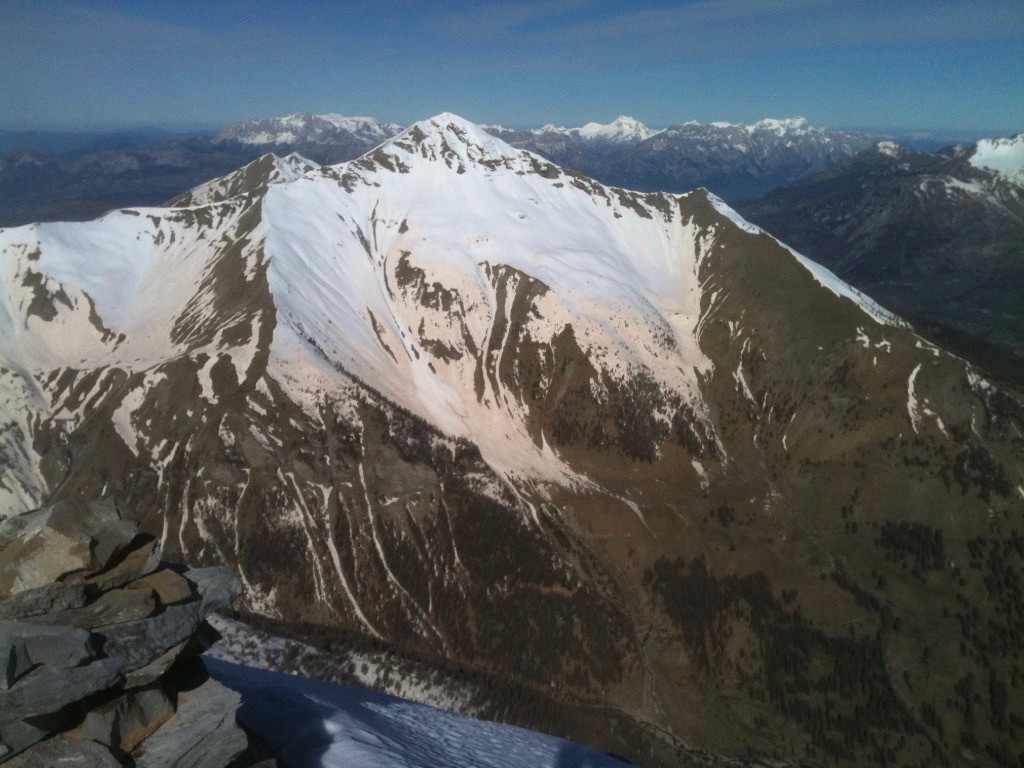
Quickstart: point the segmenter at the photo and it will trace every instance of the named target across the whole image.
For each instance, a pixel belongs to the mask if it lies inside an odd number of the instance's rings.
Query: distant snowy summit
[[[215,142],[233,141],[249,145],[288,145],[309,143],[316,144],[328,143],[342,139],[356,139],[373,146],[395,135],[402,130],[402,126],[363,116],[348,117],[336,114],[292,113],[269,118],[243,121],[223,131],[214,138]]]
[[[526,131],[515,131],[497,126],[483,126],[491,133],[498,136],[520,133],[527,133],[537,136],[552,134],[566,136],[585,142],[619,144],[634,144],[644,141],[661,132],[650,128],[634,118],[624,115],[607,124],[590,122],[580,127],[567,128],[549,123],[539,128]]]

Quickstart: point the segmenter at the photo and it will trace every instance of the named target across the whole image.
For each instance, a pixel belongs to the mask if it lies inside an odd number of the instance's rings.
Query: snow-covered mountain
[[[1021,562],[1014,531],[1024,509],[1024,404],[821,268],[743,220],[712,193],[653,194],[608,187],[510,145],[452,114],[417,123],[351,163],[308,168],[270,158],[195,192],[181,207],[125,209],[82,224],[44,224],[0,230],[0,506],[16,511],[64,494],[111,495],[146,513],[144,524],[165,548],[197,563],[226,563],[244,579],[244,611],[329,645],[358,640],[476,680],[503,719],[531,723],[648,765],[681,764],[683,749],[856,764],[884,751],[890,763],[952,757],[968,744],[1012,747],[1011,718],[964,719],[963,680],[996,680],[993,706],[1021,700],[1009,650],[1024,642],[1015,617],[1021,594],[987,587]]]
[[[335,163],[354,159],[402,130],[402,126],[368,117],[350,117],[333,114],[317,115],[309,113],[294,113],[263,119],[247,120],[230,127],[212,138],[213,146],[234,146],[257,147],[280,154],[295,152],[321,163]]]
[[[568,128],[550,123],[535,129],[511,129],[498,125],[485,125],[479,126],[489,133],[513,144],[529,141],[529,137],[562,136],[584,143],[597,146],[622,144],[631,145],[641,142],[660,132],[650,128],[641,122],[629,116],[620,116],[610,123],[606,124],[590,122],[580,127]]]
[[[383,122],[371,117],[349,117],[333,114],[316,115],[311,113],[292,113],[269,118],[246,120],[232,126],[218,134],[213,140],[220,142],[232,141],[244,144],[267,145],[296,145],[306,143],[333,143],[349,137],[361,140],[371,147],[399,132],[402,126],[391,123]]]

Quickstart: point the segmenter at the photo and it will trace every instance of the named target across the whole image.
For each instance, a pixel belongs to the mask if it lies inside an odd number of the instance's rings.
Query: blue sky
[[[79,129],[146,125],[220,127],[241,119],[298,111],[368,114],[403,124],[448,110],[480,122],[532,127],[549,121],[572,126],[629,114],[657,128],[691,119],[751,121],[766,117],[806,116],[814,125],[860,128],[984,130],[1003,133],[1024,129],[1024,0],[689,0],[685,2],[623,2],[580,0],[467,3],[297,0],[290,2],[161,0],[48,2],[44,0],[0,0],[0,127],[19,129]]]

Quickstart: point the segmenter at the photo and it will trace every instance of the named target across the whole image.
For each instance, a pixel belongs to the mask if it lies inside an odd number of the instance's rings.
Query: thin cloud
[[[972,3],[944,0],[917,2],[826,0],[703,0],[667,7],[623,11],[586,2],[567,4],[544,1],[535,3],[496,3],[439,17],[431,26],[447,40],[471,45],[502,42],[546,60],[586,49],[603,62],[650,57],[657,60],[705,55],[741,54],[778,48],[812,48],[841,45],[882,44],[1012,38],[1024,36],[1024,12],[1020,0],[984,0]]]
[[[541,0],[537,2],[500,2],[477,6],[467,10],[438,14],[428,19],[426,26],[441,38],[453,42],[475,43],[498,40],[527,31],[535,25],[567,24],[575,16],[595,7],[595,0]]]

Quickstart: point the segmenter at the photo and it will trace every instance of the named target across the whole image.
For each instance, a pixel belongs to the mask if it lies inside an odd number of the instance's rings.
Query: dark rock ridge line
[[[247,750],[247,734],[234,722],[240,696],[208,677],[197,655],[217,637],[204,618],[227,605],[242,592],[240,580],[225,568],[179,569],[161,562],[159,545],[111,504],[66,500],[0,522],[0,762],[14,768],[58,765],[95,767],[200,768],[252,765],[253,760],[235,760]]]

